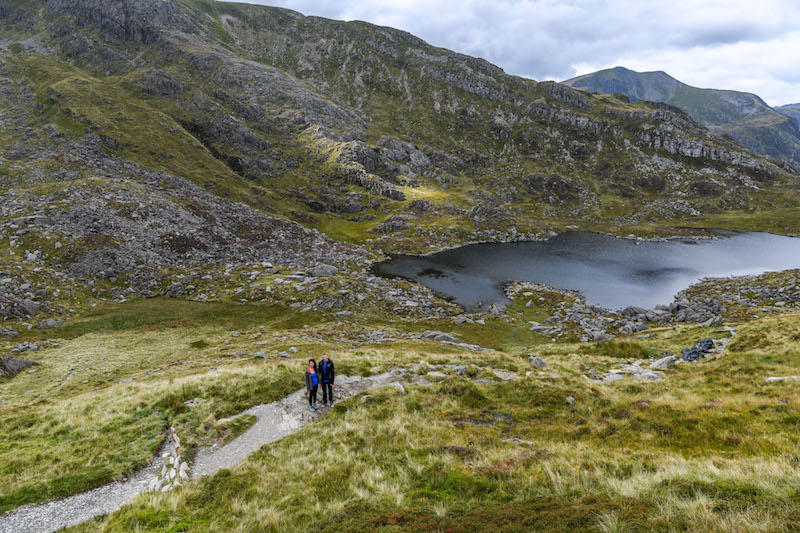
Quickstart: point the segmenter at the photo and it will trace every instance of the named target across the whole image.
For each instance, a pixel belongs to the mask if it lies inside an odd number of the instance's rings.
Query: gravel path
[[[31,504],[20,507],[0,517],[0,533],[50,533],[60,529],[77,525],[95,517],[114,512],[146,490],[152,479],[157,476],[166,461],[159,453],[153,463],[126,480],[111,483],[90,491],[78,494],[70,497],[41,504]],[[163,449],[169,444],[165,442]]]
[[[115,511],[131,501],[139,494],[145,491],[167,462],[161,453],[172,445],[171,439],[167,439],[153,464],[141,470],[126,480],[109,484],[90,491],[66,498],[41,504],[31,504],[20,507],[0,517],[0,533],[51,533]],[[315,412],[309,412],[305,392],[304,388],[291,394],[282,400],[253,407],[237,416],[248,414],[256,416],[258,420],[248,431],[222,447],[213,447],[199,451],[191,470],[191,478],[197,478],[214,474],[220,469],[233,467],[266,444],[274,442],[297,431],[327,413],[331,408],[321,408]],[[337,380],[334,390],[334,398],[339,401],[369,389],[395,384],[400,387],[407,376],[403,370],[396,370],[367,378],[340,376]]]
[[[202,450],[197,455],[193,464],[191,476],[195,478],[211,475],[224,468],[230,468],[240,463],[250,454],[256,451],[266,444],[274,442],[297,431],[303,427],[326,414],[331,409],[320,406],[319,411],[309,412],[305,388],[291,394],[282,400],[254,407],[236,416],[253,415],[257,417],[256,423],[242,435],[220,448],[214,447]],[[398,370],[367,378],[339,376],[334,387],[334,398],[338,401],[352,396],[368,389],[381,387],[395,383],[400,383],[406,376],[403,371]],[[321,391],[318,391],[318,403],[321,398]]]

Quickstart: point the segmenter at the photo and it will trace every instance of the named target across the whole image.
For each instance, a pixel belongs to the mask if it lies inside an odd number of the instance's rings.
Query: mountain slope
[[[511,76],[485,61],[436,48],[404,32],[358,22],[346,23],[305,16],[283,9],[205,1],[81,0],[1,1],[2,67],[11,92],[26,88],[26,102],[3,102],[3,116],[25,122],[3,132],[1,166],[9,182],[25,186],[57,174],[75,179],[107,174],[96,163],[104,157],[64,156],[45,147],[90,141],[98,150],[150,172],[162,172],[194,183],[213,195],[244,203],[252,208],[320,230],[332,236],[387,251],[423,251],[475,240],[533,237],[574,222],[606,231],[612,226],[690,217],[735,208],[757,210],[759,205],[796,205],[796,178],[769,161],[708,130],[675,108],[589,95],[552,82],[539,83]]]
[[[790,104],[782,106],[776,108],[776,110],[785,115],[790,117],[795,123],[800,128],[800,103],[796,104]]]
[[[732,137],[755,152],[771,156],[800,167],[800,131],[796,122],[787,119],[782,111],[771,108],[757,95],[730,90],[702,89],[687,85],[662,72],[635,72],[619,66],[566,80],[564,84],[591,92],[611,94],[617,92],[628,97],[633,101],[644,100],[663,102],[679,107],[713,130]]]

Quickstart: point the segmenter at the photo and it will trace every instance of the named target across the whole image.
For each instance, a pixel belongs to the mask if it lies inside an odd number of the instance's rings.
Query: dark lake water
[[[478,244],[445,251],[427,257],[397,256],[375,266],[375,273],[384,276],[398,276],[414,280],[439,292],[468,309],[506,301],[502,286],[512,281],[531,281],[562,289],[579,290],[588,302],[610,308],[620,308],[630,305],[648,307],[671,302],[676,293],[702,278],[754,274],[800,267],[800,238],[791,238],[762,233],[740,233],[717,231],[718,239],[685,239],[666,242],[643,242],[637,245],[635,241],[586,232],[568,232],[543,242],[501,243]]]

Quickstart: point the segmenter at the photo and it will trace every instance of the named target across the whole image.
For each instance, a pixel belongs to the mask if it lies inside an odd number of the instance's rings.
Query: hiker
[[[316,363],[314,359],[309,359],[309,365],[305,374],[306,389],[308,393],[309,411],[317,411],[317,404],[316,399],[319,380]]]
[[[335,376],[334,364],[329,358],[327,353],[322,354],[322,360],[319,365],[319,373],[322,386],[323,402],[323,406],[334,404],[333,393],[333,387]]]

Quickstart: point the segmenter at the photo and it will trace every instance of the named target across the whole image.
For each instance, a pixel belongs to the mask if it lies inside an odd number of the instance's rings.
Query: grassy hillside
[[[165,494],[145,495],[112,516],[77,527],[74,531],[216,531],[242,529],[285,531],[391,531],[395,530],[510,531],[670,531],[687,528],[705,531],[785,531],[797,519],[797,388],[790,382],[764,383],[766,376],[800,374],[795,352],[797,317],[791,313],[742,322],[723,356],[669,369],[663,382],[592,383],[584,377],[589,367],[602,371],[651,353],[676,352],[700,338],[726,336],[724,330],[685,325],[654,328],[652,337],[589,345],[529,338],[493,344],[496,333],[525,330],[523,321],[537,311],[515,303],[506,319],[487,317],[486,324],[463,325],[458,335],[499,350],[478,354],[414,339],[356,348],[357,330],[255,304],[206,304],[150,299],[94,311],[50,338],[64,345],[43,351],[40,370],[0,384],[6,437],[3,508],[77,491],[128,472],[155,452],[163,425],[176,426],[191,455],[196,446],[240,433],[221,419],[259,403],[272,401],[300,387],[304,357],[330,350],[341,374],[367,374],[396,366],[416,368],[419,375],[448,364],[470,365],[516,373],[519,379],[504,381],[489,372],[439,378],[431,385],[374,390],[341,403],[323,420],[254,454],[243,465]],[[298,360],[231,358],[233,352],[252,349],[255,342],[270,355],[291,345],[300,348]],[[386,326],[383,318],[365,312],[361,332]],[[441,328],[445,324],[400,322],[390,326],[399,330]],[[549,363],[545,373],[534,372],[526,357],[531,351]],[[189,410],[182,403],[198,396],[208,400]]]

